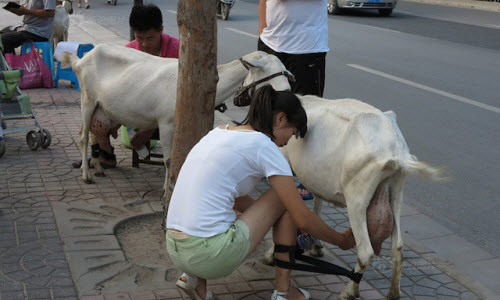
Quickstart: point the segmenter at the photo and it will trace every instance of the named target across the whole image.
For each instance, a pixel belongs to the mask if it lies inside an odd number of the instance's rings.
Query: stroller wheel
[[[41,146],[42,148],[46,148],[50,146],[51,142],[51,136],[50,132],[46,129],[44,129],[38,132],[42,137],[42,142]]]
[[[33,130],[32,130],[28,132],[26,136],[26,141],[28,146],[31,150],[35,150],[38,149],[41,145],[43,141],[42,134],[40,134],[37,132]]]
[[[0,140],[0,157],[1,157],[5,154],[6,150],[6,147],[5,142],[2,138],[2,140]]]

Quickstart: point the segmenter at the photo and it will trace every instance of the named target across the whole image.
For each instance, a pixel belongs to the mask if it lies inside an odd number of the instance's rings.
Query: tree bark
[[[214,127],[214,107],[216,91],[216,85],[218,80],[217,65],[217,43],[216,12],[217,0],[178,0],[177,18],[180,41],[178,78],[176,108],[172,146],[172,153],[165,202],[165,207],[167,208],[181,167],[191,148],[206,134]]]

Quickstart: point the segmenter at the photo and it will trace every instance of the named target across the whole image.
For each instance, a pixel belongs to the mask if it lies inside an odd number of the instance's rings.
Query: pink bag
[[[20,79],[19,86],[21,89],[38,88],[42,87],[49,88],[53,88],[54,84],[53,83],[51,71],[40,56],[35,50],[34,44],[31,40],[31,51],[25,54],[17,55],[10,53],[5,54],[5,58],[8,64],[12,68],[20,68],[24,69],[24,76]]]

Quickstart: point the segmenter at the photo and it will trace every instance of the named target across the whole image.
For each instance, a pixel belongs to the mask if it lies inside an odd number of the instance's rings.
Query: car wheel
[[[328,0],[327,5],[327,9],[328,13],[334,15],[338,15],[342,13],[341,9],[339,8],[337,0]]]
[[[223,20],[227,20],[229,16],[230,6],[230,5],[225,3],[221,3],[221,16]]]
[[[390,16],[392,13],[393,9],[392,8],[390,9],[379,9],[378,11],[380,16]]]

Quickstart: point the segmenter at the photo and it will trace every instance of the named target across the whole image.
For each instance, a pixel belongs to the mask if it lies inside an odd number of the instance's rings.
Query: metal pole
[[[143,0],[134,0],[134,6],[141,5],[143,5]],[[131,27],[130,30],[130,41],[133,41],[135,38],[134,33]]]

